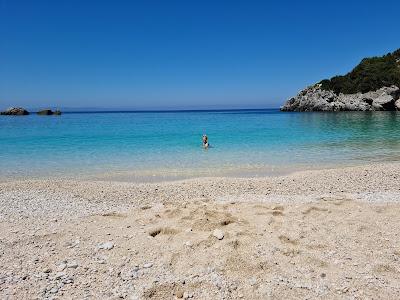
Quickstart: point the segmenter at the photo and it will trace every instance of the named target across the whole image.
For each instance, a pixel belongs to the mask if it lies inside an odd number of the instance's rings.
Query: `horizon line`
[[[274,110],[278,110],[281,108],[277,107],[275,108],[231,108],[197,109],[141,109],[137,110],[133,109],[99,109],[87,110],[83,109],[81,110],[77,109],[61,111],[63,113],[73,114],[74,113],[161,113],[166,112],[164,113],[173,112],[204,112],[227,111],[259,111]],[[38,111],[32,111],[34,113]]]

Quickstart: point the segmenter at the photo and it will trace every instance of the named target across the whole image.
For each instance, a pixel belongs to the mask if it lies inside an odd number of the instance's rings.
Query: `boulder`
[[[341,93],[338,95],[332,91],[322,89],[320,84],[316,84],[305,89],[299,92],[298,95],[286,101],[286,102],[280,109],[283,111],[375,111],[386,110],[391,111],[396,110],[400,110],[400,104],[399,100],[400,96],[400,90],[397,86],[383,87],[375,91],[365,93],[347,94],[343,94]]]
[[[29,112],[23,108],[19,107],[10,107],[12,108],[8,108],[7,110],[0,113],[2,115],[13,115],[18,116],[25,115],[29,115]]]
[[[391,86],[393,87],[384,87],[374,92],[365,93],[373,99],[372,106],[374,106],[375,110],[396,110],[396,106],[395,103],[399,98],[400,94],[399,92],[399,88],[395,86]]]
[[[400,112],[400,99],[398,99],[395,103],[396,110],[399,110]]]

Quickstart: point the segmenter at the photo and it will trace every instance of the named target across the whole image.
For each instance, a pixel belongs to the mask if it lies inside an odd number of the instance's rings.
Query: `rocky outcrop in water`
[[[346,94],[337,94],[330,90],[325,90],[321,88],[321,84],[316,84],[303,90],[296,96],[286,101],[286,103],[281,107],[281,111],[365,111],[389,111],[400,110],[400,90],[398,86],[383,87],[375,91],[371,91],[366,93]]]
[[[45,109],[45,110],[38,111],[37,114],[40,115],[61,115],[61,111],[59,110],[55,110],[53,113],[53,111],[49,109]]]
[[[0,115],[12,115],[16,116],[29,115],[29,112],[23,108],[19,107],[10,107],[12,108],[8,108],[6,111],[0,112]]]
[[[43,110],[39,111],[36,113],[39,115],[51,115],[53,114],[52,110],[48,109]]]

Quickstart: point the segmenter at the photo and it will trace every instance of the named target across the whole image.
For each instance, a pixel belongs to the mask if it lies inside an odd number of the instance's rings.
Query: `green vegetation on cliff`
[[[352,94],[359,92],[365,93],[371,91],[373,91],[385,86],[395,85],[400,87],[400,48],[392,53],[379,57],[364,58],[351,72],[343,76],[337,76],[320,81],[322,89],[327,90],[332,90],[336,93]]]

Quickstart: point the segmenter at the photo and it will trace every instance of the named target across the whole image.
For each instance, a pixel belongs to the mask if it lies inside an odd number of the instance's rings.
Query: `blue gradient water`
[[[243,110],[237,111],[174,112],[100,113],[67,113],[59,117],[30,115],[25,117],[0,116],[0,178],[60,176],[107,179],[136,180],[182,178],[197,176],[254,176],[278,173],[294,170],[377,161],[395,161],[400,159],[400,114],[395,112],[353,113],[283,113],[276,110]],[[201,135],[207,132],[212,148],[206,151],[201,148]]]

